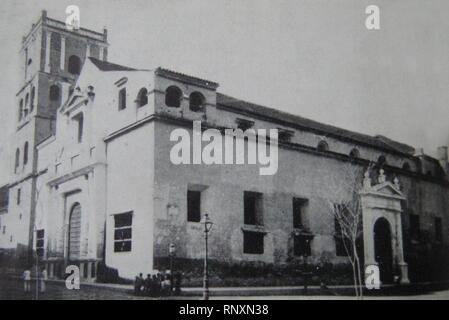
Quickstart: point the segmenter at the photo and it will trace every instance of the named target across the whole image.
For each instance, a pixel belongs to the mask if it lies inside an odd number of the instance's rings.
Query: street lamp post
[[[176,249],[175,244],[171,243],[169,246],[169,250],[170,266],[170,294],[173,294],[173,281],[174,279],[173,260],[175,253]]]
[[[204,226],[205,244],[205,251],[204,268],[203,289],[203,300],[208,300],[209,298],[209,289],[208,268],[208,234],[210,231],[212,227],[213,223],[210,219],[208,215],[209,214],[205,214],[201,222]]]

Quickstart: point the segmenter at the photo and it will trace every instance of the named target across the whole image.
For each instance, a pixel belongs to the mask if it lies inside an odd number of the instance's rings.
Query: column
[[[104,48],[100,46],[99,49],[99,60],[102,60],[103,62],[104,54]]]
[[[401,214],[402,213],[398,212],[395,215],[396,225],[396,229],[397,235],[396,239],[397,243],[397,250],[398,266],[400,270],[401,274],[401,277],[400,282],[402,284],[406,284],[410,283],[410,281],[408,277],[408,264],[404,261],[403,244],[402,226],[401,219]]]
[[[50,59],[51,41],[51,33],[50,31],[46,31],[46,41],[45,58],[45,62],[44,71],[48,73],[50,73]]]
[[[63,70],[65,69],[65,50],[66,46],[65,41],[65,37],[61,35],[61,48],[60,65],[60,69]]]

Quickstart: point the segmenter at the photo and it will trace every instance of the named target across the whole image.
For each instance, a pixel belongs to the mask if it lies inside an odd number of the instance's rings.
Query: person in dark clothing
[[[142,273],[141,273],[137,276],[136,277],[134,283],[134,291],[135,295],[140,295],[142,292],[142,288],[144,284],[144,281]]]
[[[151,287],[151,296],[156,297],[158,297],[160,294],[160,282],[156,274],[152,276]]]
[[[144,289],[145,295],[151,295],[152,289],[151,291],[152,283],[152,279],[151,274],[147,274],[147,276],[145,280],[144,281]]]

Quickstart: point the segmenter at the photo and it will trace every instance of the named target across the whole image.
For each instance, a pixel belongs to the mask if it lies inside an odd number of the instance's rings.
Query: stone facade
[[[36,45],[26,53],[37,52],[38,70],[26,69],[26,84],[18,93],[19,102],[30,86],[36,86],[36,108],[19,121],[13,145],[21,151],[25,141],[29,141],[29,164],[11,168],[12,175],[7,187],[9,191],[8,211],[0,216],[8,231],[0,237],[1,248],[15,248],[20,244],[36,249],[35,230],[45,230],[43,260],[47,263],[50,276],[60,275],[63,266],[76,263],[81,266],[83,278],[95,281],[100,264],[117,270],[120,277],[133,278],[138,272],[149,273],[168,257],[169,244],[175,244],[177,258],[196,260],[204,257],[202,225],[196,218],[188,218],[191,205],[202,215],[208,213],[214,224],[210,237],[210,258],[222,264],[247,261],[279,265],[306,260],[313,264],[325,260],[333,264],[347,263],[347,258],[338,253],[331,204],[352,197],[352,187],[357,187],[365,202],[363,220],[366,263],[375,264],[373,244],[373,227],[380,216],[386,218],[394,230],[394,256],[402,271],[402,281],[406,281],[407,250],[412,246],[410,230],[416,228],[416,218],[412,229],[410,215],[419,216],[418,229],[427,230],[431,237],[425,240],[428,245],[449,246],[449,211],[447,169],[447,151],[438,161],[411,148],[381,136],[374,137],[352,132],[235,99],[217,92],[218,84],[161,68],[140,70],[105,62],[107,52],[106,31],[102,34],[91,31],[69,32],[44,14],[30,34],[36,34]],[[176,128],[186,128],[192,137],[192,121],[201,121],[204,128],[215,128],[224,135],[224,128],[236,128],[244,122],[255,129],[279,129],[279,166],[276,175],[260,176],[258,165],[175,165],[170,160],[170,152],[175,142],[170,141],[170,135]],[[69,58],[77,54],[83,66],[80,76],[68,73]],[[245,201],[254,202],[258,222],[245,223]],[[367,167],[373,167],[370,178],[375,189],[363,189],[362,179]],[[55,83],[61,88],[58,99],[49,100],[50,87]],[[169,90],[181,93],[175,100],[180,106],[170,106]],[[202,98],[200,105],[194,108],[191,104],[195,95]],[[387,199],[372,212],[372,201]],[[23,200],[18,204],[15,198],[20,187]],[[55,50],[46,50],[48,43],[55,43]],[[300,213],[300,223],[294,221],[295,211]],[[386,189],[396,194],[383,194]],[[20,211],[23,222],[17,221]]]

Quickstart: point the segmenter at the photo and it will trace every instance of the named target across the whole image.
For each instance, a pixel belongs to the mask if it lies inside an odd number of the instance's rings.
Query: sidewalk
[[[298,296],[302,295],[319,296],[354,296],[354,288],[350,285],[334,285],[323,288],[316,286],[308,286],[306,291],[303,286],[292,286],[248,287],[209,287],[210,296],[222,297],[229,296]],[[364,290],[366,295],[375,296],[382,296],[401,295],[406,296],[420,294],[428,292],[449,289],[449,283],[418,283],[403,285],[383,285],[380,290]],[[133,295],[134,289],[132,284],[95,283],[94,283],[81,282],[81,288],[85,287],[120,291],[128,294]],[[203,287],[183,287],[181,291],[181,297],[198,297],[203,295]],[[64,285],[65,280],[53,279],[49,279],[46,281]],[[13,276],[16,279],[21,277]],[[34,282],[37,279],[33,278]]]

